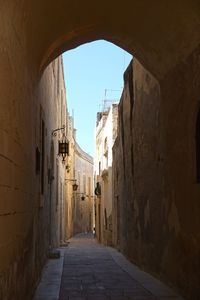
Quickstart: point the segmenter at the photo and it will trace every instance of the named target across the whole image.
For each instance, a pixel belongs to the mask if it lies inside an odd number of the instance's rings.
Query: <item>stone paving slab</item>
[[[61,287],[59,300],[111,300],[184,300],[179,295],[158,280],[146,273],[142,271],[136,266],[132,264],[120,253],[114,249],[109,247],[106,247],[97,243],[92,236],[82,234],[77,236],[70,240],[70,244],[68,250],[65,254]]]
[[[131,263],[120,253],[115,249],[98,244],[95,240],[92,235],[81,234],[71,239],[68,248],[61,248],[61,258],[49,261],[46,268],[33,300],[185,300],[177,294],[177,293],[149,274],[142,271],[136,266]]]

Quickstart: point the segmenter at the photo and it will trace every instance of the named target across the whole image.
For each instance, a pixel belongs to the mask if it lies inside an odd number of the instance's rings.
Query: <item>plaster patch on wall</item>
[[[179,219],[178,212],[174,202],[173,201],[171,207],[168,217],[168,221],[169,229],[172,230],[174,229],[176,234],[177,236],[178,234],[179,233],[181,228],[180,229],[180,224]]]

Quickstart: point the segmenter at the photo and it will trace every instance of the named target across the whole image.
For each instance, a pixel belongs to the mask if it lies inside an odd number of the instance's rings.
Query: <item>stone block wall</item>
[[[0,219],[0,300],[12,300],[31,299],[34,288],[40,276],[41,270],[47,257],[51,234],[52,246],[58,246],[60,238],[60,201],[62,197],[62,189],[61,185],[56,195],[56,181],[59,176],[63,182],[63,166],[57,155],[57,145],[58,135],[53,141],[55,149],[53,159],[58,168],[58,174],[55,167],[51,190],[52,194],[52,229],[50,233],[50,179],[49,175],[52,138],[52,130],[61,126],[61,118],[65,122],[66,103],[64,97],[65,89],[62,79],[62,62],[60,58],[47,67],[40,79],[36,79],[36,70],[33,66],[25,45],[25,29],[24,24],[28,20],[19,13],[20,8],[14,3],[9,2],[1,7],[1,27],[0,66],[1,70],[0,78],[1,84],[0,97]],[[43,181],[43,193],[41,193],[41,160],[42,151],[44,151]],[[61,83],[58,93],[58,79]],[[41,138],[42,134],[44,140],[43,147]],[[44,124],[42,133],[42,119]],[[40,166],[37,165],[40,160]]]
[[[197,114],[199,106],[200,85],[198,67],[198,53],[196,52],[184,63],[176,67],[159,82],[135,59],[131,63],[124,76],[125,85],[119,107],[119,125],[118,136],[113,149],[113,224],[113,243],[132,260],[145,269],[157,275],[178,289],[189,299],[199,299],[200,292],[199,288],[200,268],[200,241],[199,237],[200,221],[200,184],[196,182],[196,156],[195,135]],[[195,86],[193,91],[186,86]]]
[[[78,190],[73,192],[73,234],[84,233],[93,231],[93,205],[94,207],[93,198],[93,158],[88,154],[82,150],[75,140],[74,167],[74,177],[78,186]]]

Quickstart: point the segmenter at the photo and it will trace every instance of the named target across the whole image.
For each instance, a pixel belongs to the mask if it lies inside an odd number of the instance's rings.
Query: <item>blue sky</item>
[[[77,142],[83,150],[93,156],[94,152],[94,132],[97,112],[102,109],[102,102],[104,99],[109,100],[119,100],[120,98],[123,86],[123,74],[129,63],[132,57],[132,56],[120,48],[111,43],[101,40],[85,44],[75,49],[68,51],[63,54],[64,68],[66,86],[68,111],[72,116],[72,109],[74,112],[74,117],[75,127],[77,130]]]

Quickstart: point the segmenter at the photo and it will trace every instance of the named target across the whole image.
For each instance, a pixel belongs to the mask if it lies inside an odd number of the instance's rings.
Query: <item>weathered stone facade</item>
[[[103,243],[108,245],[112,245],[112,218],[113,220],[112,211],[112,148],[117,135],[117,128],[118,108],[118,104],[112,104],[108,109],[102,112],[97,112],[97,121],[95,143],[96,148],[95,151],[95,166],[94,170],[95,184],[96,185],[95,189],[96,193],[95,202],[95,226],[96,236],[99,241]]]
[[[49,224],[50,228],[50,240],[49,245],[52,247],[57,247],[64,238],[64,229],[62,221],[64,206],[65,182],[65,162],[62,161],[62,157],[58,157],[58,142],[63,139],[63,136],[66,136],[67,111],[66,102],[66,94],[63,69],[62,57],[60,57],[50,65],[45,72],[41,80],[40,96],[41,100],[41,104],[38,109],[39,118],[36,120],[38,125],[42,123],[40,122],[44,120],[46,141],[44,147],[45,151],[44,174],[44,189],[46,193],[44,198],[38,190],[39,200],[42,207],[44,201],[49,202],[48,214],[50,214]],[[36,144],[40,151],[39,145],[41,144],[41,133],[36,129],[37,140]],[[41,182],[41,176],[37,176],[37,180]],[[53,131],[61,128],[65,128],[63,130]],[[42,222],[46,223],[45,218]],[[53,134],[54,131],[56,135]]]
[[[1,129],[1,161],[4,166],[5,172],[1,173],[1,183],[0,187],[1,199],[1,213],[0,217],[1,227],[0,260],[0,299],[8,300],[13,299],[29,299],[47,256],[50,247],[54,247],[59,245],[61,233],[60,221],[64,189],[64,180],[65,168],[57,154],[57,146],[61,133],[54,137],[52,135],[52,131],[57,128],[62,127],[66,122],[66,108],[65,87],[64,83],[61,56],[51,64],[46,69],[40,81],[35,97],[34,105],[30,111],[29,111],[27,98],[26,106],[27,110],[24,110],[23,104],[12,105],[12,122],[9,127],[6,122]],[[12,151],[8,152],[8,139],[12,146]],[[19,97],[20,102],[20,96],[13,95],[14,98]],[[1,115],[1,120],[6,116]],[[27,131],[28,135],[24,134]]]
[[[76,130],[74,127],[74,122],[73,117],[68,115],[67,120],[67,136],[69,143],[69,154],[66,160],[65,183],[65,198],[64,215],[63,219],[65,230],[65,241],[74,235],[78,233],[87,232],[92,232],[93,228],[94,220],[94,209],[93,186],[93,158],[81,149],[76,141]],[[75,185],[77,185],[77,189],[73,189]]]
[[[65,240],[66,240],[73,236],[74,210],[74,197],[73,184],[76,183],[75,178],[75,150],[74,129],[74,122],[73,117],[72,117],[68,115],[67,122],[67,136],[69,143],[69,154],[66,160],[65,182],[65,212],[64,210],[65,217],[63,221],[65,225]]]
[[[113,199],[114,215],[114,244],[130,258],[146,269],[164,278],[175,286],[181,289],[184,295],[188,295],[188,299],[199,299],[200,292],[199,287],[200,272],[198,267],[200,262],[199,217],[199,184],[195,183],[195,130],[198,104],[195,100],[195,95],[182,91],[187,82],[191,82],[189,70],[187,76],[181,76],[181,67],[171,72],[159,83],[135,58],[125,73],[125,86],[119,106],[119,129],[118,136],[113,149],[113,180],[114,195]],[[187,101],[189,100],[192,108],[188,109]],[[167,90],[167,86],[172,88]]]
[[[74,207],[73,214],[73,234],[81,233],[85,232],[92,232],[94,224],[93,223],[94,199],[93,194],[93,158],[88,154],[81,149],[79,145],[75,141],[74,166],[74,178],[76,178],[78,187],[77,191],[74,191],[73,196],[73,202],[74,200],[73,207]]]

